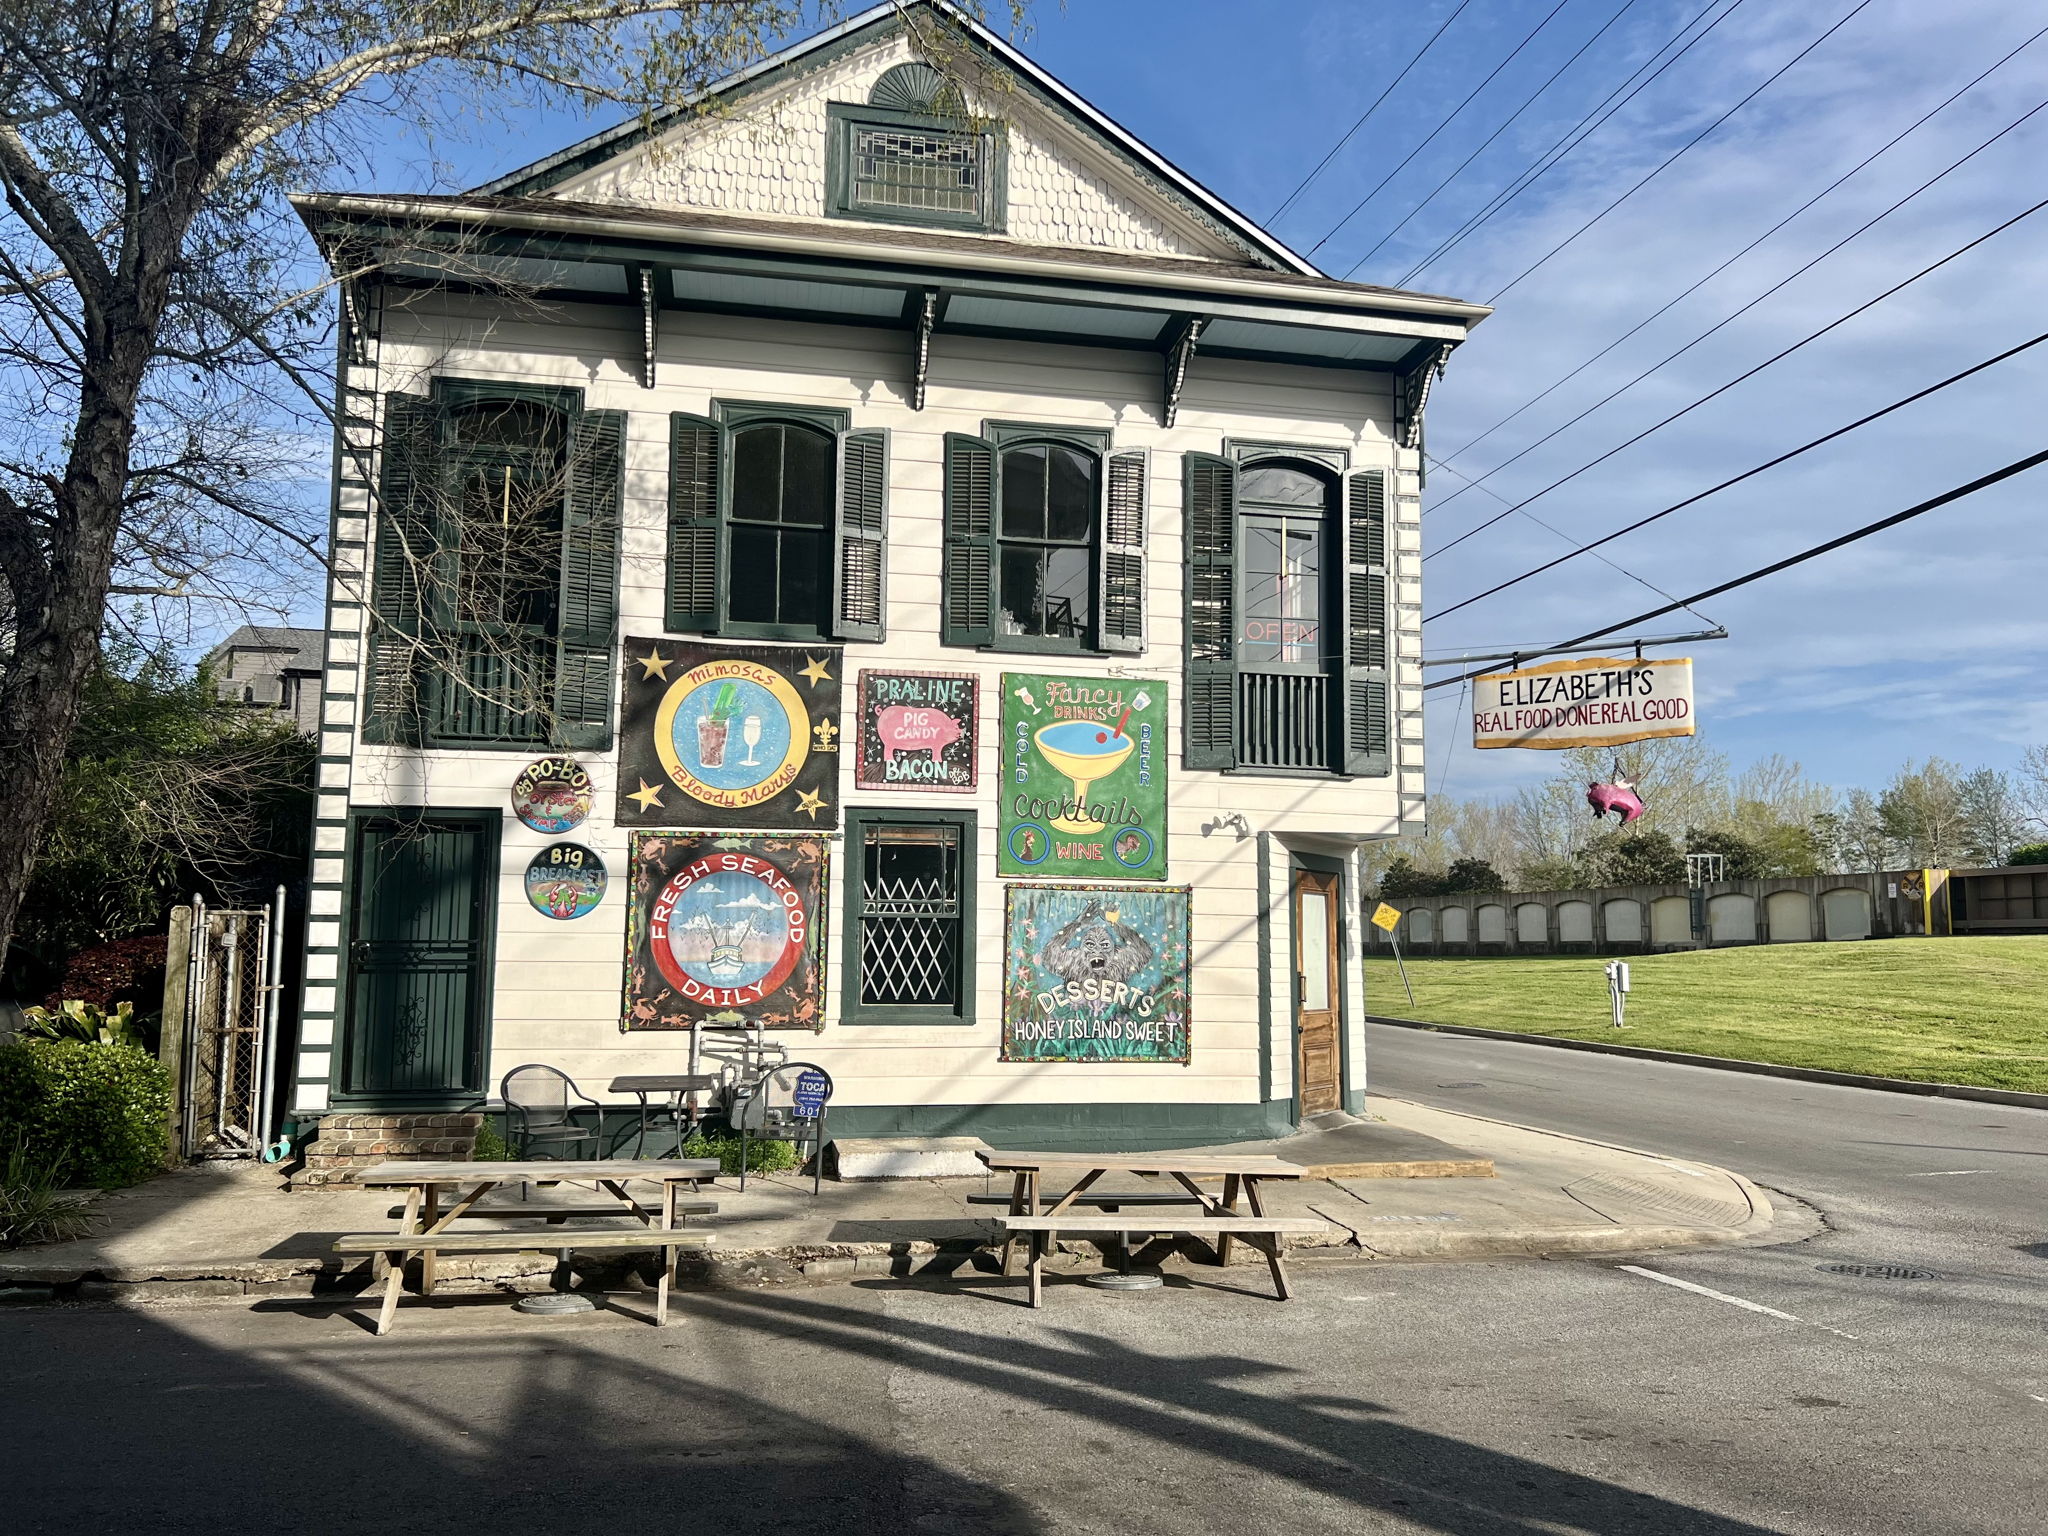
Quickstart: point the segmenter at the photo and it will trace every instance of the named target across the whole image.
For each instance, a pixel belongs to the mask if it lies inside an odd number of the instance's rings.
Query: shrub
[[[2036,843],[2018,846],[2012,849],[2005,861],[2008,867],[2041,864],[2048,864],[2048,843]]]
[[[679,1155],[688,1158],[718,1158],[723,1174],[738,1174],[741,1166],[741,1137],[736,1133],[711,1133],[696,1131],[682,1143]],[[750,1139],[746,1145],[748,1172],[771,1172],[793,1170],[800,1162],[795,1144],[786,1141]]]
[[[472,1154],[473,1161],[501,1162],[514,1160],[512,1151],[490,1116],[486,1114],[478,1128]]]
[[[19,1039],[0,1045],[0,1142],[23,1138],[39,1158],[62,1163],[67,1174],[83,1184],[114,1189],[144,1180],[166,1169],[169,1155],[170,1077],[163,1065],[134,1046],[70,1040]]]
[[[71,1040],[123,1045],[146,1049],[143,1033],[130,1002],[122,1001],[109,1010],[88,1002],[74,999],[48,1008],[32,1007],[24,1010],[25,1021],[20,1032],[25,1036],[50,1040]]]
[[[1467,857],[1452,861],[1443,879],[1444,893],[1481,892],[1501,892],[1507,889],[1506,881],[1491,862],[1483,858]]]
[[[1445,891],[1444,877],[1417,868],[1411,859],[1404,854],[1393,858],[1381,876],[1378,891],[1381,898],[1389,900],[1437,896]]]
[[[165,977],[168,938],[162,934],[144,934],[94,946],[71,955],[59,984],[45,1000],[50,1007],[58,1007],[63,1000],[78,999],[105,1009],[127,1000],[143,1015],[160,1010]]]
[[[88,1209],[92,1197],[65,1191],[61,1185],[61,1160],[40,1156],[30,1150],[26,1137],[17,1134],[0,1169],[0,1250],[36,1243],[63,1242],[88,1235],[97,1219]]]

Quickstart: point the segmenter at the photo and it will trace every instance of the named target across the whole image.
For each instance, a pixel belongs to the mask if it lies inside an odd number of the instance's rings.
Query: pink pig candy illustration
[[[935,759],[945,747],[959,739],[961,732],[957,722],[940,710],[897,705],[884,708],[878,718],[878,735],[883,746],[885,762],[892,762],[902,752],[929,750]]]
[[[1610,810],[1616,813],[1622,825],[1626,826],[1643,815],[1645,808],[1632,783],[1616,774],[1611,783],[1589,782],[1586,800],[1592,808],[1596,819],[1603,819]]]

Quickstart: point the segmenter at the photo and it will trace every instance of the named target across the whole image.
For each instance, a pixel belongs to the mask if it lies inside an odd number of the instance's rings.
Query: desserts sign
[[[681,826],[762,829],[827,829],[837,827],[841,649],[834,647],[713,646],[687,641],[629,639],[625,646],[617,822],[626,826]]]
[[[999,872],[1012,875],[1158,880],[1166,876],[1166,685],[1162,680],[1004,673],[1002,681],[998,842]]]

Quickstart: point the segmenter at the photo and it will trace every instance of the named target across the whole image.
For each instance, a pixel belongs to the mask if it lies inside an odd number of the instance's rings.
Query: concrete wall
[[[1948,932],[1945,872],[1918,870],[1715,882],[1698,893],[1698,927],[1695,923],[1695,894],[1683,885],[1614,887],[1556,892],[1472,893],[1393,901],[1405,913],[1398,936],[1408,954],[1475,955],[1518,953],[1631,953],[1750,944],[1893,937],[1928,933],[1931,908],[1933,933]],[[1371,942],[1384,946],[1388,942],[1377,928],[1370,928]]]

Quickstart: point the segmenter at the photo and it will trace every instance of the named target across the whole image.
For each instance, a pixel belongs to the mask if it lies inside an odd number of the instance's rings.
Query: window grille
[[[963,827],[956,823],[881,823],[862,827],[860,854],[860,970],[858,1000],[862,1006],[895,1006],[952,1010],[960,1007],[963,922],[962,885]]]
[[[855,206],[974,217],[979,211],[981,172],[977,141],[973,135],[924,130],[855,126],[852,200]]]

